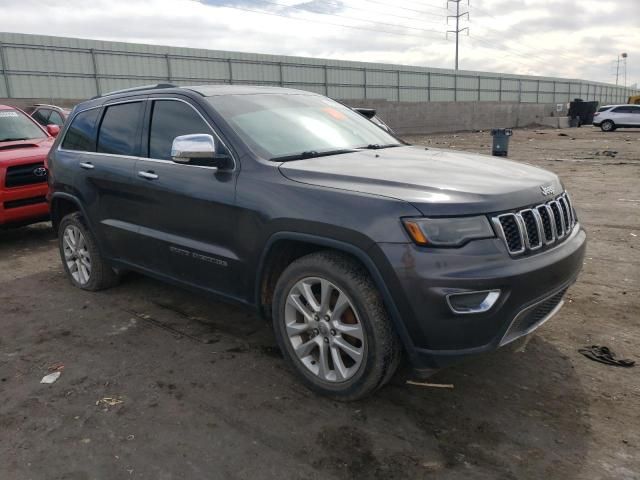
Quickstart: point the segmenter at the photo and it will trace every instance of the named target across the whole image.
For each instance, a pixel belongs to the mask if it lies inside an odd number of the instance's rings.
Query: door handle
[[[88,162],[81,162],[79,164],[81,168],[91,170],[89,169],[94,169],[95,167],[92,163]]]
[[[150,171],[139,171],[137,176],[150,180],[158,179],[159,177],[158,175]]]

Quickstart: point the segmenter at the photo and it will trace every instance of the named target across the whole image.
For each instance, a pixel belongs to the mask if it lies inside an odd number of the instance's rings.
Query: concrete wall
[[[383,120],[400,135],[419,134],[472,130],[485,130],[493,128],[515,128],[538,124],[549,124],[548,117],[560,118],[567,113],[556,113],[556,104],[544,104],[489,102],[403,102],[379,100],[347,100],[343,102],[353,107],[361,107],[374,108]],[[48,103],[70,108],[82,100],[56,99],[6,99],[0,99],[0,104],[7,104],[22,108],[38,103]]]
[[[363,100],[347,102],[353,106],[374,108],[383,120],[400,135],[471,130],[484,130],[494,128],[511,128],[522,127],[543,123],[543,119],[556,113],[556,104],[536,104],[493,102],[396,102]]]

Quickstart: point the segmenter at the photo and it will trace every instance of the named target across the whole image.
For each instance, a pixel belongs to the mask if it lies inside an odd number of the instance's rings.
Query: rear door
[[[630,119],[630,124],[636,126],[640,126],[640,106],[632,106],[628,108],[632,109],[631,110]]]
[[[136,158],[140,151],[140,137],[143,113],[146,104],[144,97],[106,105],[101,108],[95,109],[93,115],[96,119],[97,133],[88,146],[83,150],[75,153],[76,157],[74,185],[85,209],[104,254],[110,258],[135,264],[144,246],[138,244],[137,226],[132,220],[132,210],[136,208],[133,174]],[[62,149],[74,130],[75,118],[62,144]]]
[[[181,135],[202,133],[215,135],[217,149],[216,155],[231,155],[197,105],[178,98],[158,98],[150,101],[143,135],[147,159],[139,159],[135,166],[137,205],[136,213],[142,241],[154,243],[153,254],[146,257],[146,266],[154,271],[206,289],[232,296],[239,295],[239,270],[241,265],[237,253],[237,214],[235,204],[235,188],[239,164],[232,160],[234,167],[225,171],[216,170],[208,160],[202,159],[195,163],[181,164],[171,161],[171,146],[174,138]]]

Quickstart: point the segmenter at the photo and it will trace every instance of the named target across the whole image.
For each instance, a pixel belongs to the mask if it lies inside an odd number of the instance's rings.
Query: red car
[[[49,212],[46,196],[48,189],[47,181],[48,173],[46,157],[60,129],[57,125],[47,125],[46,130],[21,110],[10,106],[0,105],[0,227],[26,225],[48,219]]]

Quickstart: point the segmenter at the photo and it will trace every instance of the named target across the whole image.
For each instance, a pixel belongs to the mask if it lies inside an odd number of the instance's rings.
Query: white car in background
[[[613,131],[617,128],[640,128],[640,105],[635,105],[625,104],[623,105],[612,105],[600,107],[594,115],[593,126],[600,126],[601,130],[605,132]]]

